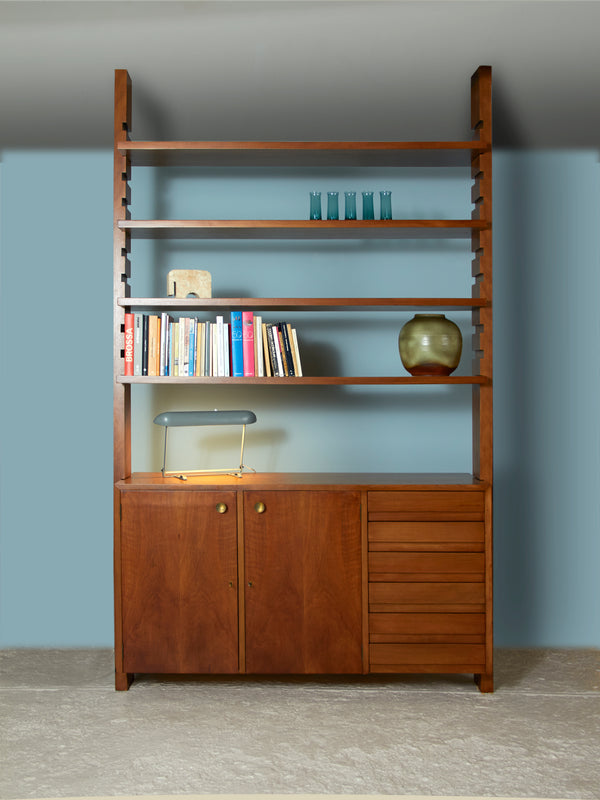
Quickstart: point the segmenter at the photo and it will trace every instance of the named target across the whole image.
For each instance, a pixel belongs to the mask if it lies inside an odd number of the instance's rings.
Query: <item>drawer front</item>
[[[368,557],[369,581],[380,580],[380,575],[396,576],[397,580],[421,581],[436,580],[427,576],[445,574],[459,576],[467,576],[466,580],[483,580],[485,563],[483,553],[378,552],[371,552]],[[456,579],[465,580],[461,577]]]
[[[428,614],[414,613],[412,614],[369,614],[369,631],[371,635],[371,641],[398,641],[398,636],[419,635],[450,635],[479,636],[485,633],[485,614]],[[376,639],[372,637],[387,637]]]
[[[482,551],[484,546],[484,523],[472,521],[446,521],[442,522],[428,521],[381,521],[369,523],[368,528],[369,551],[428,550],[441,550]]]
[[[477,606],[463,610],[470,611],[483,611],[483,605],[485,601],[485,584],[481,582],[371,582],[369,586],[369,602],[371,611],[382,611],[410,610],[401,608],[375,608],[374,606],[386,605],[391,606],[429,606],[421,610],[433,611],[432,606],[440,607],[439,611],[461,611],[457,606]]]
[[[479,491],[372,491],[368,493],[368,508],[369,520],[402,519],[424,520],[428,519],[469,520],[482,520],[484,516],[484,493]]]
[[[481,644],[370,644],[370,660],[372,672],[382,671],[427,671],[426,665],[451,668],[456,671],[477,672],[485,667],[485,646]],[[424,667],[417,670],[416,667]]]

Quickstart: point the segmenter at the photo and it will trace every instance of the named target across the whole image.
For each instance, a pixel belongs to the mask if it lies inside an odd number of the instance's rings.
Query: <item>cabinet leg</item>
[[[134,677],[134,673],[116,672],[115,675],[115,689],[118,691],[127,691],[130,687]]]
[[[481,693],[489,693],[494,691],[493,678],[493,674],[489,673],[478,673],[473,676],[475,681]]]

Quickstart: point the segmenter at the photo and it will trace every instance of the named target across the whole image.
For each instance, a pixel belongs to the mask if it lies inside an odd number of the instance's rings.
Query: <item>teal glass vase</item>
[[[380,219],[385,220],[392,220],[391,192],[390,190],[380,191]]]
[[[310,191],[310,214],[309,219],[314,220],[321,220],[322,216],[321,203],[321,192],[317,191]]]
[[[363,215],[362,213],[363,220],[374,220],[374,193],[371,191],[362,191],[363,211]]]
[[[345,220],[356,220],[357,216],[356,207],[356,191],[345,191]]]
[[[327,194],[327,220],[339,220],[339,193],[336,191],[328,191]]]

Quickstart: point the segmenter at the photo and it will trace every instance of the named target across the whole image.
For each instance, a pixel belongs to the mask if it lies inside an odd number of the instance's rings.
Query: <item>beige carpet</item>
[[[562,800],[558,798],[541,798],[491,797],[482,795],[472,796],[454,796],[394,795],[368,795],[346,794],[335,795],[315,794],[200,794],[186,795],[138,795],[64,798],[38,798],[38,800],[289,800],[442,800]]]
[[[411,798],[563,798],[571,800],[600,800],[600,652],[520,651],[496,652],[496,692],[480,695],[469,676],[413,676],[360,679],[251,679],[228,678],[172,680],[139,676],[128,693],[113,691],[113,659],[111,651],[0,651],[0,691],[2,742],[0,749],[0,796],[1,800],[55,798],[142,798],[146,800],[310,800],[407,800]]]

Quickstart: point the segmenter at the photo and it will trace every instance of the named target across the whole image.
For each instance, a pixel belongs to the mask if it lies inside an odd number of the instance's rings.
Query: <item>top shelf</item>
[[[477,141],[431,141],[409,142],[375,141],[307,141],[138,141],[124,141],[117,144],[117,151],[130,159],[132,166],[187,166],[230,165],[235,166],[278,165],[297,166],[335,164],[374,166],[466,166],[477,156],[490,150],[490,145]]]

